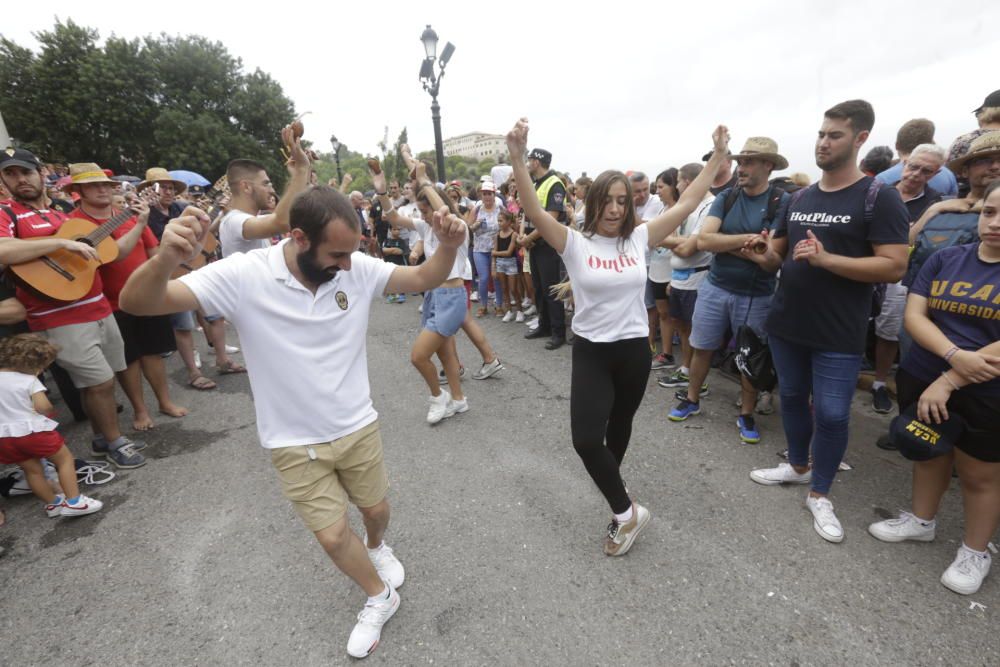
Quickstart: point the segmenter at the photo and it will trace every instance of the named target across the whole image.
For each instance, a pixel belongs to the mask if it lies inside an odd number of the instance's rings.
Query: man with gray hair
[[[899,348],[899,340],[908,289],[900,281],[886,286],[886,292],[879,315],[875,318],[875,379],[872,385],[872,407],[877,413],[889,413],[892,409],[892,402],[885,384]],[[946,153],[942,147],[932,143],[917,145],[902,163],[901,178],[896,186],[907,209],[910,223],[917,221],[930,206],[943,199],[943,194],[928,185],[944,168]]]
[[[908,120],[898,129],[895,147],[899,158],[899,162],[876,175],[877,179],[887,184],[894,185],[901,181],[903,177],[904,164],[918,145],[932,145],[934,141],[935,126],[932,121],[922,118]],[[957,178],[947,167],[942,167],[938,173],[930,180],[930,186],[945,196],[950,197],[956,196],[958,191]]]

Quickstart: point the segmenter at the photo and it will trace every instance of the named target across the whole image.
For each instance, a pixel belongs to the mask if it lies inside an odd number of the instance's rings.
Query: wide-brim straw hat
[[[1000,155],[1000,131],[992,131],[981,135],[971,142],[968,151],[962,156],[951,161],[947,165],[948,169],[955,172],[964,167],[969,161],[984,157]]]
[[[70,182],[63,186],[63,190],[67,192],[71,192],[81,185],[88,183],[107,183],[113,186],[120,185],[117,181],[112,180],[105,171],[100,168],[96,163],[74,163],[69,166],[69,174]]]
[[[739,153],[730,154],[731,159],[736,160],[743,158],[753,158],[773,162],[775,170],[783,170],[787,168],[789,164],[786,158],[778,153],[778,143],[769,137],[750,137],[746,141],[743,147]]]
[[[154,167],[146,170],[145,179],[136,186],[137,192],[141,192],[145,189],[159,182],[169,182],[173,184],[176,195],[182,193],[187,187],[186,183],[171,177],[165,168],[158,167]]]

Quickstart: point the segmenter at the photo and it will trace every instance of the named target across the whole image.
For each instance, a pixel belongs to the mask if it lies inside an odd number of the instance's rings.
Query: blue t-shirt
[[[926,297],[929,317],[947,338],[961,350],[975,351],[1000,339],[1000,263],[987,263],[978,257],[979,242],[946,248],[932,255],[924,264],[910,288],[910,293]],[[900,365],[905,371],[926,382],[934,382],[951,364],[914,343]],[[972,394],[1000,396],[1000,377],[986,382],[967,385],[960,391]]]
[[[769,224],[765,223],[768,201],[769,189],[759,195],[751,197],[741,190],[729,212],[723,217],[726,199],[731,188],[719,193],[709,209],[708,216],[722,219],[719,233],[736,235],[760,233],[765,227],[771,229],[776,221],[783,218],[790,198],[787,193],[783,193],[774,221]],[[763,271],[758,265],[747,259],[728,253],[717,253],[714,257],[708,277],[712,284],[735,294],[760,296],[773,294],[775,281],[774,275]]]
[[[953,197],[957,196],[958,190],[957,180],[954,174],[946,167],[942,167],[939,172],[928,181],[928,185],[942,194],[946,197]],[[889,185],[895,185],[901,180],[904,167],[902,160],[888,169],[876,175],[877,179]]]
[[[774,232],[774,238],[788,237],[787,252],[781,267],[781,279],[770,309],[766,327],[768,333],[812,349],[850,354],[863,354],[865,347],[868,321],[872,310],[873,283],[855,281],[811,265],[806,260],[793,260],[793,249],[798,242],[807,238],[806,230],[812,230],[827,252],[853,258],[874,256],[873,244],[908,244],[909,214],[896,188],[882,186],[874,202],[870,223],[864,220],[865,201],[872,178],[865,176],[852,185],[833,192],[823,192],[817,184],[797,193],[784,218],[779,220]]]

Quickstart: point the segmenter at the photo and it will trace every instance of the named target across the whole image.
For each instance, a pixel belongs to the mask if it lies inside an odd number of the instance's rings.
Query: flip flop
[[[215,389],[217,386],[215,382],[203,375],[200,375],[189,381],[189,386],[198,390],[203,391]]]
[[[246,373],[247,369],[244,367],[237,364],[230,360],[225,364],[216,366],[216,370],[220,375],[242,373]]]

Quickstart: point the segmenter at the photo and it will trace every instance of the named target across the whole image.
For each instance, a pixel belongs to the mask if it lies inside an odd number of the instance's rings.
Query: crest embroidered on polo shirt
[[[335,296],[336,301],[341,310],[347,310],[349,304],[348,299],[346,293],[342,291],[338,291]]]
[[[5,152],[8,156],[13,157],[15,150],[13,147],[8,147]]]

